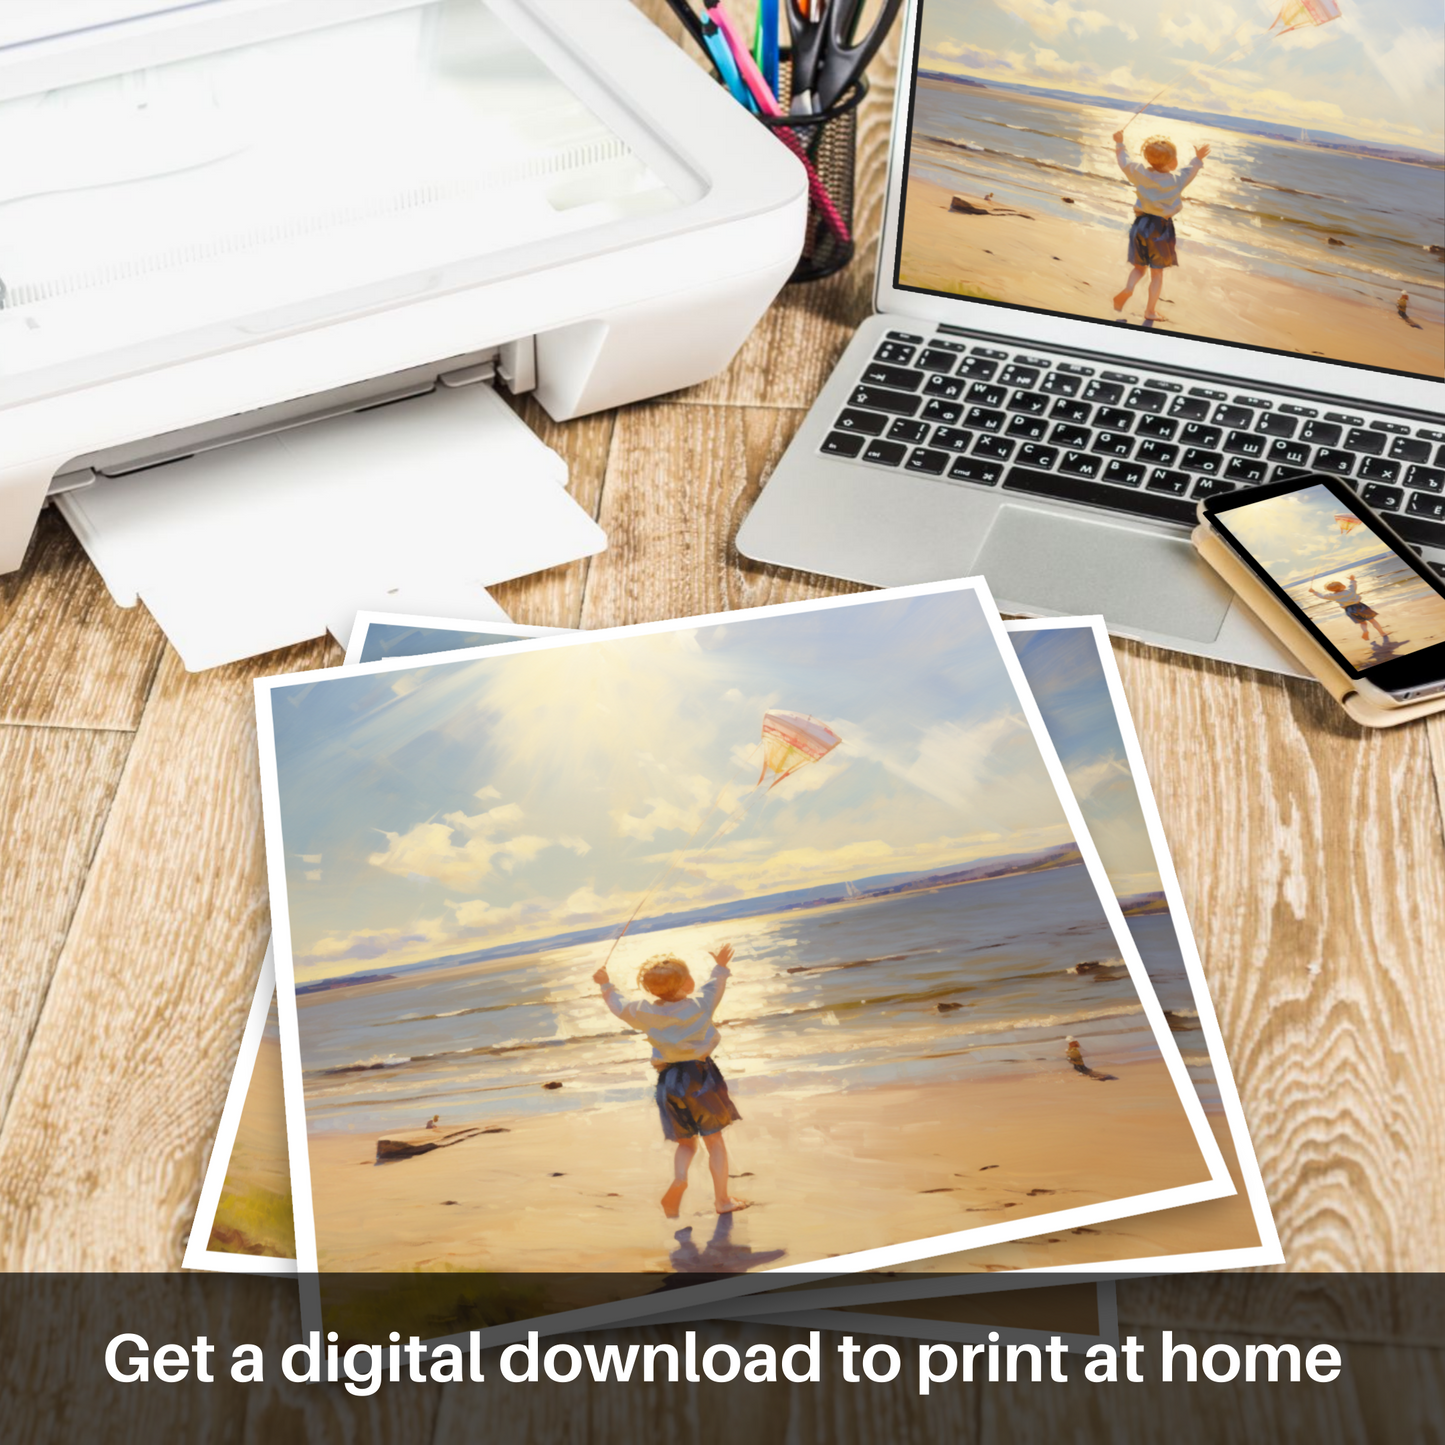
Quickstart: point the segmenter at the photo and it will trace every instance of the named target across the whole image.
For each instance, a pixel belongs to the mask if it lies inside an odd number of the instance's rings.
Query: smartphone
[[[1358,685],[1361,694],[1382,705],[1399,705],[1445,693],[1445,582],[1338,477],[1312,474],[1210,497],[1200,504],[1200,517]]]

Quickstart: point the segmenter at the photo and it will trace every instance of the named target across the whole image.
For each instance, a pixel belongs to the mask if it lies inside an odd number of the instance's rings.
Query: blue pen
[[[730,48],[716,23],[711,18],[703,17],[701,25],[703,43],[721,79],[736,99],[751,110],[756,111],[755,103],[741,76]]]
[[[757,25],[760,42],[756,58],[765,81],[775,97],[779,88],[779,0],[759,0]]]

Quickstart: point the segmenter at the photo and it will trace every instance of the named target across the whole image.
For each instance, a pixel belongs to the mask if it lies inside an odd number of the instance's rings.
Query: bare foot
[[[736,1212],[750,1207],[751,1201],[744,1200],[732,1197],[715,1202],[716,1213],[722,1214]]]
[[[1117,294],[1113,299],[1113,309],[1120,312],[1132,295],[1132,291],[1126,290]]]
[[[681,1201],[687,1186],[684,1181],[675,1181],[666,1191],[662,1197],[661,1203],[666,1217],[672,1219],[679,1218]]]

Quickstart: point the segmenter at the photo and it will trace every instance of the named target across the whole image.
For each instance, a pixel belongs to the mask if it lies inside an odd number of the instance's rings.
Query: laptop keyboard
[[[1280,392],[1242,395],[1155,370],[1138,374],[956,339],[889,330],[820,447],[823,453],[960,484],[993,487],[1100,507],[1138,516],[1193,525],[1199,498],[1312,470],[1350,479],[1364,501],[1412,544],[1445,549],[1445,430],[1303,404]],[[1445,576],[1445,564],[1430,565]]]

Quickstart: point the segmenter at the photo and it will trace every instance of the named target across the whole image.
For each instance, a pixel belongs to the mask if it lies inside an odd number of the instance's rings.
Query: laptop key
[[[1136,462],[1115,459],[1108,462],[1104,472],[1104,480],[1117,485],[1136,487],[1143,483],[1147,469]]]
[[[1229,433],[1224,442],[1223,450],[1229,454],[1252,458],[1263,457],[1266,446],[1266,438],[1257,433],[1236,430]]]
[[[1428,442],[1407,438],[1397,437],[1391,443],[1388,453],[1390,458],[1402,461],[1416,463],[1429,462],[1431,447]]]
[[[1007,436],[1032,440],[1041,440],[1049,427],[1047,421],[1040,417],[1029,415],[1016,415],[1010,421],[1007,428]]]
[[[863,434],[833,431],[826,436],[820,449],[825,453],[852,458],[857,457],[864,447],[867,438]]]
[[[1171,466],[1177,458],[1179,448],[1170,444],[1152,439],[1148,439],[1140,443],[1135,454],[1135,459],[1148,465]]]
[[[834,424],[836,430],[857,432],[867,435],[881,435],[888,427],[888,416],[850,409],[841,413]]]
[[[1040,373],[1039,367],[1011,364],[1004,368],[998,379],[1001,385],[1026,388],[1031,388],[1037,383]]]
[[[1205,398],[1184,395],[1175,397],[1169,408],[1169,416],[1188,421],[1201,421],[1210,414],[1211,406]]]
[[[1445,549],[1445,524],[1414,515],[1398,512],[1391,515],[1390,526],[1408,542]]]
[[[1007,460],[1013,452],[1015,443],[1005,438],[985,435],[979,438],[973,447],[973,455],[1001,461]]]
[[[1125,387],[1117,382],[1095,379],[1089,382],[1083,394],[1086,400],[1107,405],[1116,404],[1124,394]]]
[[[1399,507],[1403,497],[1403,491],[1399,488],[1376,483],[1364,486],[1361,495],[1366,505],[1381,511],[1395,510]]]
[[[1405,510],[1411,517],[1423,517],[1435,520],[1445,520],[1445,495],[1431,495],[1419,492],[1410,494]]]
[[[929,375],[923,390],[929,395],[951,400],[960,398],[966,388],[966,382],[958,377],[951,377],[938,372]]]
[[[954,452],[962,452],[967,450],[977,434],[973,431],[947,426],[941,426],[935,429],[932,441],[932,445]]]
[[[1363,480],[1388,483],[1396,481],[1400,470],[1400,462],[1376,457],[1367,457],[1362,460],[1357,476]]]
[[[1084,452],[1071,450],[1066,452],[1059,464],[1059,469],[1068,474],[1092,478],[1099,476],[1105,465],[1103,458]]]
[[[924,473],[930,475],[943,475],[951,458],[948,452],[920,447],[914,450],[908,458],[907,470]]]
[[[1195,520],[1195,505],[1186,499],[1149,490],[1131,491],[1104,482],[1066,474],[1035,471],[1020,464],[1010,469],[1003,483],[1005,489],[1083,503],[1176,522],[1191,523]]]
[[[960,457],[953,462],[948,475],[952,478],[988,485],[995,485],[1003,473],[1004,467],[999,463],[972,457]]]
[[[1222,427],[1235,428],[1248,428],[1254,421],[1255,413],[1252,409],[1232,404],[1225,404],[1217,407],[1213,417],[1214,423]]]
[[[1185,450],[1180,460],[1180,466],[1188,471],[1204,473],[1209,476],[1215,476],[1223,470],[1223,458],[1221,454],[1196,447],[1192,447]]]
[[[1315,454],[1313,465],[1319,470],[1347,476],[1352,472],[1355,458],[1351,452],[1329,447],[1320,447]]]
[[[1049,415],[1057,420],[1080,424],[1087,422],[1092,412],[1092,406],[1081,401],[1066,399],[1059,399],[1054,404]]]
[[[924,382],[924,373],[919,370],[893,366],[878,362],[872,362],[866,367],[861,378],[863,383],[895,388],[908,391],[917,390]]]
[[[1296,417],[1274,413],[1265,413],[1258,418],[1255,429],[1264,435],[1281,438],[1293,438],[1299,425]]]
[[[1179,439],[1182,444],[1213,449],[1219,445],[1223,434],[1219,428],[1191,422],[1186,424],[1182,429]]]
[[[965,413],[964,424],[975,429],[988,432],[1000,432],[1003,428],[1006,418],[1004,412],[973,405]]]
[[[976,382],[969,388],[966,399],[970,402],[989,407],[1000,407],[1007,398],[1007,390],[1002,386]]]
[[[1353,428],[1346,434],[1344,445],[1349,450],[1372,456],[1380,456],[1384,451],[1387,438],[1381,432]]]
[[[903,441],[915,445],[921,443],[928,437],[930,426],[926,421],[904,418],[896,418],[886,433],[889,439]]]
[[[959,361],[958,355],[951,351],[931,347],[922,351],[917,358],[916,365],[924,370],[948,374],[953,372]]]
[[[1016,391],[1008,402],[1008,410],[1033,415],[1041,415],[1048,409],[1049,399],[1044,393],[1024,391]]]
[[[1268,456],[1270,461],[1292,468],[1302,468],[1308,465],[1310,454],[1309,446],[1299,441],[1276,438],[1270,445]]]
[[[925,403],[921,416],[930,421],[951,424],[956,423],[963,415],[963,407],[937,398],[931,398]]]
[[[895,365],[908,365],[913,362],[916,352],[915,346],[893,341],[884,341],[874,353],[874,360]]]
[[[897,415],[912,416],[917,413],[921,404],[921,398],[916,395],[868,385],[858,385],[849,400],[852,407],[869,409]]]
[[[1404,479],[1407,486],[1424,491],[1439,493],[1445,490],[1445,470],[1420,466],[1411,466],[1407,471]]]
[[[991,381],[998,369],[997,361],[974,355],[963,360],[957,367],[957,374],[974,380]]]
[[[1222,493],[1231,492],[1236,489],[1233,483],[1225,481],[1215,477],[1204,477],[1195,482],[1191,495],[1196,499],[1204,498]]]
[[[1228,461],[1223,474],[1228,479],[1243,483],[1255,483],[1264,481],[1268,470],[1267,464],[1258,458],[1235,456]]]
[[[1077,376],[1053,370],[1044,379],[1041,390],[1052,395],[1072,397],[1077,395],[1082,379]]]
[[[1121,457],[1128,457],[1133,449],[1133,440],[1127,436],[1109,432],[1101,432],[1095,437],[1091,449],[1096,452]]]
[[[1053,467],[1058,458],[1057,448],[1029,443],[1023,445],[1020,449],[1018,457],[1019,462],[1030,467],[1045,470]]]
[[[1147,413],[1160,413],[1169,399],[1166,393],[1151,387],[1139,387],[1130,392],[1126,403],[1130,408]]]
[[[1313,419],[1306,422],[1300,434],[1300,440],[1323,446],[1334,447],[1343,435],[1341,426]]]
[[[1170,441],[1176,434],[1179,423],[1168,417],[1145,415],[1139,418],[1135,428],[1136,435]]]
[[[1053,442],[1065,447],[1079,449],[1088,447],[1091,437],[1090,431],[1081,427],[1060,423],[1054,427],[1051,438]]]
[[[1182,496],[1189,487],[1190,479],[1187,473],[1163,468],[1155,468],[1146,485],[1149,490],[1169,493]]]
[[[891,330],[886,333],[888,339],[916,345],[923,343],[925,338],[920,335],[895,330]]]
[[[1095,410],[1094,423],[1097,427],[1110,431],[1123,433],[1130,430],[1134,420],[1134,413],[1127,410],[1111,406],[1104,405]]]
[[[907,447],[901,443],[875,438],[868,442],[862,456],[863,460],[881,465],[895,467],[901,464],[907,454]]]

